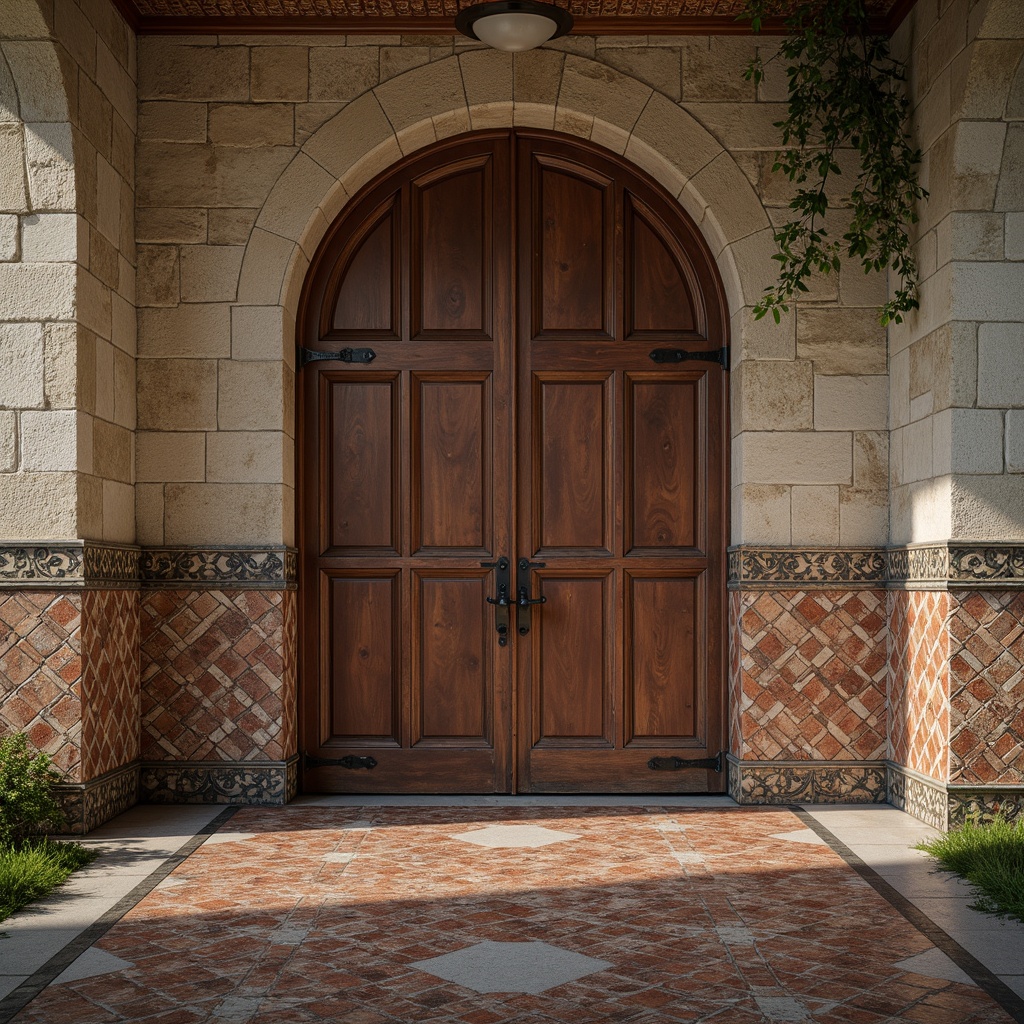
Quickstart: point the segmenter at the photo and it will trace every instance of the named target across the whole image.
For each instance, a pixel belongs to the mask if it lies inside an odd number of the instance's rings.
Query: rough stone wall
[[[808,544],[875,543],[885,541],[887,468],[885,339],[870,308],[882,298],[880,282],[847,273],[821,283],[808,301],[780,327],[752,321],[749,309],[771,277],[769,220],[788,199],[770,166],[784,94],[776,67],[757,91],[741,73],[759,40],[703,37],[571,38],[514,58],[449,37],[204,37],[145,37],[141,42],[138,222],[139,260],[139,341],[138,529],[143,544],[222,543],[229,518],[234,542],[291,542],[293,510],[291,351],[298,286],[317,241],[357,186],[399,157],[439,138],[472,128],[527,124],[589,137],[635,160],[661,180],[699,223],[721,262],[733,314],[734,355],[741,363],[734,381],[734,541]]]
[[[134,161],[136,111],[134,34],[106,0],[19,0],[5,7],[0,67],[0,316],[0,359],[16,369],[0,382],[0,536],[19,539],[80,538],[134,542],[133,432],[135,424]]]
[[[922,278],[920,311],[890,331],[892,540],[896,543],[960,540],[1019,540],[1024,538],[1024,348],[1024,16],[1016,0],[919,0],[893,39],[894,51],[909,62],[915,143],[923,150],[922,181],[931,194],[921,205],[915,245]]]

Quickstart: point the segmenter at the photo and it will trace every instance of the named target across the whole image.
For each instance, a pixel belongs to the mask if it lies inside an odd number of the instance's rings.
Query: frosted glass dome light
[[[573,23],[571,14],[562,8],[537,0],[496,0],[464,8],[456,17],[455,23],[457,30],[470,38],[479,40],[496,49],[508,52],[517,52],[532,49],[551,39],[560,37],[571,30]]]

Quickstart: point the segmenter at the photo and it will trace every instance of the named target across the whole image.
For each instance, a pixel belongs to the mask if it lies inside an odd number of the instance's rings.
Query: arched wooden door
[[[312,262],[300,310],[299,343],[308,353],[344,355],[310,361],[299,371],[300,715],[306,792],[721,792],[725,774],[686,763],[716,756],[725,745],[726,382],[723,366],[708,360],[654,361],[653,351],[715,352],[727,346],[725,303],[711,256],[698,232],[677,205],[635,168],[595,146],[551,133],[520,130],[477,133],[439,145],[404,162],[364,190],[331,228]]]

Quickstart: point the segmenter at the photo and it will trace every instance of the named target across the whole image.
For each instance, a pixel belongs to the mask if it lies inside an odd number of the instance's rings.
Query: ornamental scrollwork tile
[[[49,546],[25,546],[0,546],[0,583],[22,585],[42,584],[55,585],[81,584],[83,579],[83,551],[81,547],[71,545]]]
[[[215,550],[147,549],[142,552],[141,571],[143,580],[148,586],[187,583],[229,587],[233,585],[284,585],[294,581],[295,553],[284,549],[225,549]]]

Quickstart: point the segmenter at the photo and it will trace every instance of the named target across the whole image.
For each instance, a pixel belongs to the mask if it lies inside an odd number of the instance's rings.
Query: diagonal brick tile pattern
[[[48,987],[14,1019],[20,1024],[203,1024],[214,1021],[280,1024],[444,1022],[448,1024],[552,1024],[701,1021],[735,1024],[806,1020],[839,1024],[1011,1024],[1008,1016],[977,986],[915,972],[911,960],[936,949],[827,846],[774,839],[801,826],[787,809],[544,808],[292,808],[243,808],[227,823],[237,842],[203,845],[98,942],[101,950],[128,963],[120,969]],[[562,978],[517,976],[506,983],[513,991],[479,991],[501,985],[463,985],[429,972],[431,961],[468,949],[492,950],[500,944],[543,945],[588,966]],[[577,834],[578,840],[531,849],[484,849],[450,838],[467,830],[525,824]]]
[[[294,595],[277,591],[163,590],[143,593],[141,619],[141,667],[142,759],[147,760],[281,760],[294,750],[294,649],[285,655],[285,627],[294,630]]]
[[[131,590],[86,591],[82,596],[83,646],[83,718],[82,722],[83,774],[86,779],[94,778],[137,759],[139,752],[139,592]]]
[[[888,596],[889,641],[888,724],[889,759],[942,782],[948,780],[950,719],[947,623],[951,596],[946,592],[920,591],[893,591]]]
[[[1024,784],[1024,595],[1018,591],[980,591],[963,595],[953,594],[950,599],[949,721],[950,781],[961,784]]]
[[[82,594],[56,591],[27,590],[23,591],[0,591],[0,731],[25,731],[34,747],[51,755],[55,766],[67,773],[68,782],[82,781]]]
[[[886,637],[885,592],[880,590],[834,591],[804,591],[740,592],[739,623],[740,664],[739,725],[741,756],[747,759],[815,759],[872,760],[886,756]]]

